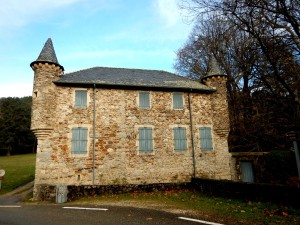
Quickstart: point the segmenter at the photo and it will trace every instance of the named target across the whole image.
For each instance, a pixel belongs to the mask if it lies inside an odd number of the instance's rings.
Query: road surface
[[[130,207],[104,206],[82,206],[49,204],[47,205],[33,204],[27,205],[23,204],[19,205],[13,204],[15,205],[0,205],[0,225],[84,225],[160,225],[202,225],[200,224],[221,225],[216,223],[208,223],[195,220],[192,218],[185,218],[184,216],[150,209],[143,209]]]

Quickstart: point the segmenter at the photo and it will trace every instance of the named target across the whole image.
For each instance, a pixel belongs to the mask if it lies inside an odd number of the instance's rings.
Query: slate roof
[[[189,91],[212,92],[215,90],[197,81],[165,71],[154,70],[134,69],[100,67],[91,68],[74,72],[63,75],[56,81],[54,81],[55,84],[63,86],[90,86],[95,84],[97,87],[102,86],[118,87],[127,88],[131,88],[166,89],[179,89]]]
[[[64,70],[63,66],[61,66],[58,62],[53,45],[51,38],[48,38],[48,39],[45,44],[36,61],[33,62],[29,65],[31,66],[35,63],[41,62],[42,63],[50,63],[54,64],[58,66],[63,70]]]

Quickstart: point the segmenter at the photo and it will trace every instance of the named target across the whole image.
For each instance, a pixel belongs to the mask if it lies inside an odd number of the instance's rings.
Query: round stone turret
[[[206,85],[215,89],[216,90],[211,96],[211,101],[213,112],[213,121],[215,130],[219,135],[228,136],[230,124],[229,123],[229,116],[227,96],[227,75],[222,74],[221,70],[214,57],[211,57],[208,74],[200,80],[201,82]]]
[[[55,111],[56,105],[55,101],[56,99],[56,85],[52,82],[56,80],[63,74],[64,68],[58,62],[51,39],[49,38],[45,44],[38,58],[30,64],[31,67],[34,71],[34,82],[32,98],[32,107],[31,128],[34,133],[38,139],[43,139],[47,137],[49,133],[51,133],[53,128],[52,127],[54,123],[52,113],[56,112]]]
[[[221,79],[223,82],[221,82],[223,85],[221,85],[221,86],[224,86],[224,83],[225,80],[225,87],[226,89],[227,76],[222,73],[220,68],[215,58],[216,57],[211,56],[210,58],[209,65],[209,69],[207,75],[201,79],[201,82],[207,85],[208,86],[212,87],[217,89],[217,87],[216,86],[215,88],[213,83],[215,83],[214,81]],[[220,85],[217,85],[218,87],[220,89]]]

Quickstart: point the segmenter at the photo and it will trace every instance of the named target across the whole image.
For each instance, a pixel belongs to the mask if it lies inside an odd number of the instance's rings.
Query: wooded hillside
[[[31,106],[32,98],[28,97],[16,98],[9,97],[7,98],[0,98],[0,155],[21,154],[26,153],[30,153],[34,152],[35,139],[33,134],[30,130],[31,112]]]

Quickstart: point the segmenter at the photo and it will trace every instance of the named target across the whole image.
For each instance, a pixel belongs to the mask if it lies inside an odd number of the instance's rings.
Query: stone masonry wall
[[[211,95],[212,117],[213,122],[214,126],[214,138],[216,151],[215,164],[214,170],[217,171],[215,179],[220,179],[237,180],[236,171],[235,167],[236,163],[229,152],[228,145],[228,141],[227,143],[230,127],[229,116],[227,96],[227,91],[226,86],[227,80],[227,76],[221,75],[213,75],[215,76],[210,76],[203,80],[204,84],[205,84],[216,89],[216,91]],[[201,178],[206,178],[201,171]]]
[[[189,181],[193,173],[191,139],[189,123],[190,123],[187,93],[184,94],[184,110],[172,110],[172,92],[151,92],[151,109],[139,109],[137,101],[139,91],[106,89],[96,89],[96,119],[95,184],[146,183],[180,182]],[[93,114],[93,89],[88,89],[89,98],[88,109],[74,109],[74,88],[57,87],[56,93],[58,97],[57,106],[57,112],[53,114],[56,121],[53,125],[53,131],[47,139],[39,141],[36,183],[92,184]],[[213,125],[212,117],[213,113],[209,94],[198,94],[194,93],[191,97],[194,124],[196,160],[198,171],[210,178],[223,178],[215,168],[216,156],[222,154],[222,146],[227,144],[226,139],[214,138],[214,146],[220,146],[220,148],[208,153],[200,153],[199,126],[204,125]],[[87,127],[89,132],[88,155],[84,156],[71,155],[71,131],[72,127]],[[137,144],[138,126],[153,126],[154,153],[139,153]],[[187,138],[188,150],[181,152],[174,152],[172,134],[172,128],[178,125],[187,127]],[[228,171],[224,178],[231,178]],[[214,132],[214,137],[218,136]]]
[[[138,104],[138,90],[126,90],[97,88],[95,92],[96,98],[95,163],[95,167],[93,171],[93,111],[94,92],[93,88],[83,89],[88,91],[88,108],[79,110],[74,107],[75,97],[75,91],[81,88],[75,88],[54,86],[55,98],[47,97],[49,91],[40,90],[40,95],[45,95],[49,105],[55,105],[57,111],[52,111],[51,129],[46,137],[38,138],[38,144],[35,183],[35,195],[38,199],[39,185],[109,185],[132,184],[171,183],[189,182],[193,176],[193,152],[191,138],[188,93],[184,93],[184,110],[174,110],[172,106],[172,92],[150,91],[151,109],[139,109]],[[216,94],[190,93],[193,122],[193,128],[195,148],[196,176],[213,179],[232,179],[233,173],[230,163],[231,157],[228,151],[227,140],[228,130],[219,131],[213,129],[221,126],[222,121],[227,122],[226,116],[222,119],[223,114],[214,114],[215,106],[220,99],[212,100]],[[72,155],[71,148],[72,127],[88,127],[88,155]],[[138,151],[138,127],[153,127],[153,153],[142,153]],[[211,126],[213,130],[213,139],[214,149],[209,152],[201,152],[200,147],[199,126]],[[173,143],[173,129],[177,126],[186,127],[187,137],[187,150],[175,153]],[[43,128],[46,118],[41,113],[33,118],[42,117],[34,122],[36,129]],[[40,112],[38,106],[32,113]]]

